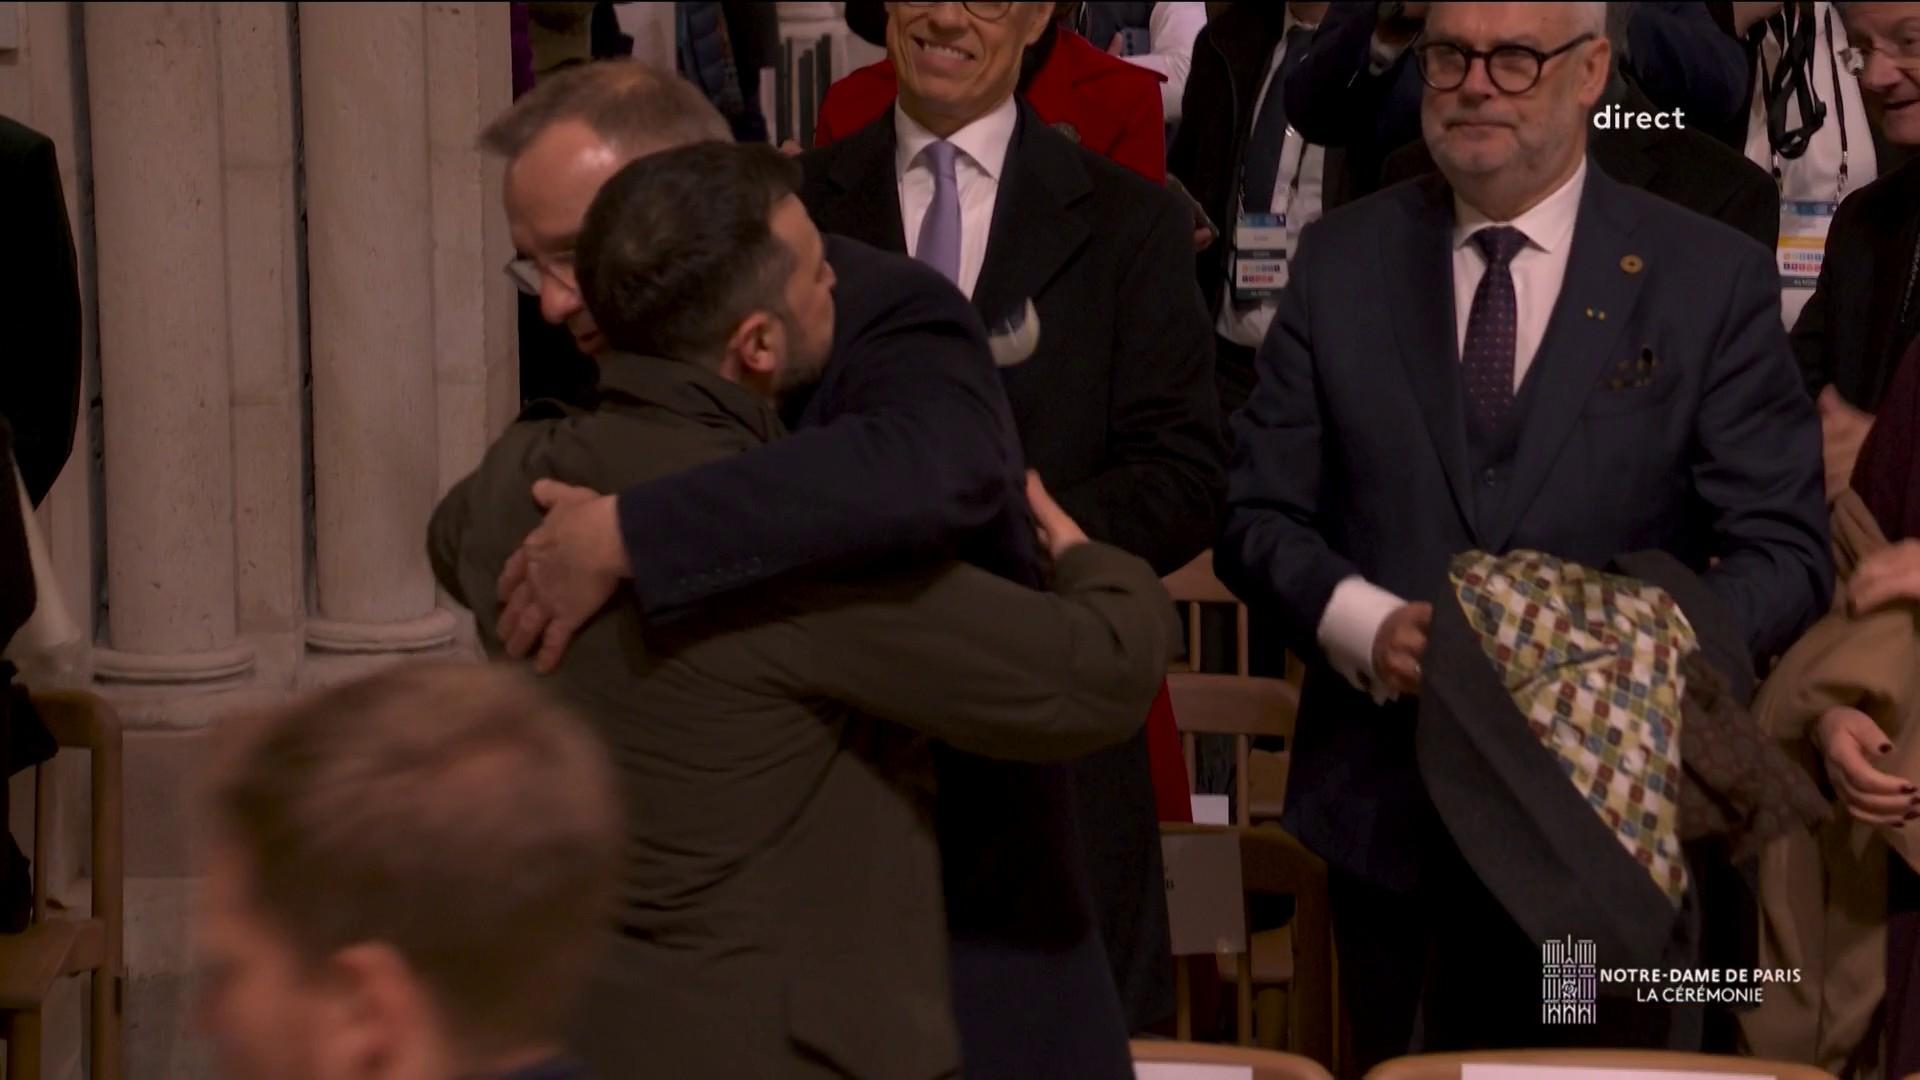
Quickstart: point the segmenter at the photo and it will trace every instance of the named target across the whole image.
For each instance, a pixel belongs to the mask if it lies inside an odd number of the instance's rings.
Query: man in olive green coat
[[[1146,563],[1086,538],[1036,487],[1035,511],[1055,560],[1052,592],[1033,591],[965,564],[874,567],[834,582],[787,582],[650,628],[623,596],[581,632],[554,679],[598,721],[624,782],[630,822],[617,941],[581,1016],[579,1050],[599,1076],[958,1076],[927,736],[973,753],[1033,761],[1068,759],[1130,736],[1156,693],[1174,635],[1171,605]],[[601,398],[591,411],[535,405],[436,510],[429,544],[438,578],[454,597],[475,611],[486,648],[498,655],[496,580],[508,558],[542,517],[527,492],[544,477],[609,491],[759,448],[782,435],[776,396],[818,377],[832,345],[833,279],[821,240],[795,196],[792,165],[767,147],[707,144],[652,155],[624,168],[593,203],[579,246],[580,289],[615,351],[601,358]]]

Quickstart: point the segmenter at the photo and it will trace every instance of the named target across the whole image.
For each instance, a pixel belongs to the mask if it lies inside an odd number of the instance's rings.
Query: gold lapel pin
[[[1620,268],[1627,273],[1632,274],[1640,272],[1644,268],[1644,263],[1641,257],[1635,254],[1629,254],[1622,257],[1620,261]]]
[[[1590,307],[1585,310],[1585,316],[1591,319],[1595,317],[1595,310]]]

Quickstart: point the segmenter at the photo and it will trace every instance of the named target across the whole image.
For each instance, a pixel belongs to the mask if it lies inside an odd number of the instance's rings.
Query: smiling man
[[[1225,471],[1211,329],[1194,271],[1191,210],[1183,200],[1056,132],[1016,95],[1023,51],[1045,31],[1052,4],[890,3],[886,48],[900,80],[895,108],[864,128],[800,158],[807,174],[802,197],[821,229],[915,257],[957,284],[989,326],[1005,325],[1031,306],[1042,330],[1032,359],[1000,370],[1026,459],[1090,535],[1143,558],[1166,575],[1204,551],[1216,530]],[[1138,1034],[1174,1014],[1173,973],[1152,768],[1144,729],[1136,738],[1073,763],[1070,795],[1079,821],[1049,820],[1051,836],[1082,848],[1098,929],[1129,1029]],[[1093,1059],[1068,1049],[1062,1027],[1087,1031],[1113,994],[1084,980],[1086,950],[1061,946],[1015,965],[996,949],[957,949],[955,977],[963,1030],[997,1030],[1021,986],[1043,976],[1063,987],[1048,1010],[1020,1009],[1016,1019],[1031,1043],[1059,1048],[1063,1068],[1082,1077],[1128,1074],[1124,1053]],[[1048,940],[1077,916],[1067,907],[1048,913],[1019,897],[1023,883],[1010,880],[968,889],[962,911],[1023,911],[1020,941]],[[996,1061],[989,1046],[968,1058],[969,1077],[1031,1075],[1015,1057]],[[1053,804],[1035,784],[1036,806]],[[984,848],[981,868],[1001,859]]]
[[[1920,267],[1920,160],[1911,162],[1848,195],[1834,215],[1816,288],[1792,329],[1793,347],[1810,391],[1819,395],[1830,497],[1845,489],[1859,453],[1905,349],[1920,333],[1920,300],[1914,296],[1915,267]],[[1856,74],[1869,115],[1891,145],[1920,148],[1920,3],[1866,3],[1838,4],[1852,46],[1841,53],[1841,63]]]
[[[1728,227],[1611,180],[1587,162],[1588,120],[1606,85],[1610,54],[1603,3],[1435,4],[1421,46],[1423,137],[1441,173],[1332,212],[1303,233],[1290,284],[1257,359],[1259,386],[1236,422],[1228,521],[1215,553],[1218,573],[1249,604],[1270,608],[1298,655],[1310,658],[1284,812],[1287,827],[1325,859],[1359,1069],[1400,1053],[1536,1045],[1697,1045],[1698,1030],[1668,1029],[1672,1012],[1626,1013],[1601,1002],[1598,1026],[1542,1026],[1540,951],[1468,865],[1427,798],[1413,739],[1433,599],[1446,603],[1448,561],[1459,552],[1533,550],[1593,565],[1633,551],[1664,550],[1696,571],[1738,620],[1756,657],[1779,652],[1827,605],[1831,576],[1815,420],[1778,325],[1778,280],[1766,249]]]

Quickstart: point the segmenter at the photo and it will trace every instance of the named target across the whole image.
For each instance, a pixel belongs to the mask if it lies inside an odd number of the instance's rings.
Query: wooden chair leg
[[[92,1080],[120,1080],[122,1073],[121,1048],[123,1025],[120,977],[108,971],[98,970],[91,975],[92,1000],[90,1014],[91,1042],[90,1052],[91,1066],[89,1074]]]
[[[1182,956],[1175,959],[1176,989],[1176,1039],[1182,1042],[1192,1042],[1192,986],[1190,962],[1191,958]]]
[[[17,1011],[10,1014],[7,1031],[7,1080],[41,1080],[41,1013],[38,1009]]]

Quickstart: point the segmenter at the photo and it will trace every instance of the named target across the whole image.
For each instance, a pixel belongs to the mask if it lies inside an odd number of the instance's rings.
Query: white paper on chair
[[[1190,796],[1192,816],[1195,824],[1221,826],[1232,826],[1230,799],[1227,795],[1195,794]]]
[[[1698,1080],[1704,1076],[1713,1076],[1713,1080],[1775,1080],[1763,1072],[1700,1072],[1694,1068],[1600,1068],[1566,1065],[1460,1065],[1459,1080]]]
[[[1135,1080],[1253,1080],[1254,1073],[1251,1066],[1175,1063],[1135,1063]]]

